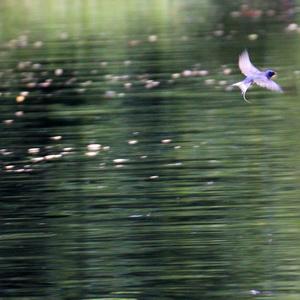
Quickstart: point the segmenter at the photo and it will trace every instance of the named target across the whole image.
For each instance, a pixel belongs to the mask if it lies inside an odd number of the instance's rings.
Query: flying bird
[[[249,102],[246,97],[246,92],[248,88],[255,84],[267,89],[278,92],[283,92],[282,88],[275,82],[271,78],[277,73],[270,69],[265,71],[261,71],[254,66],[251,62],[247,50],[244,50],[239,57],[239,67],[241,71],[246,77],[244,80],[233,84],[232,86],[236,86],[240,88],[244,99],[247,102]]]

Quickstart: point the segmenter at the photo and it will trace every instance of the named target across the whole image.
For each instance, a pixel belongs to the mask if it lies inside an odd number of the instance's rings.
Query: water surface
[[[31,1],[2,1],[0,5],[0,84],[1,225],[0,239],[1,259],[1,299],[135,299],[299,299],[299,194],[299,111],[298,97],[299,75],[299,33],[297,29],[297,6],[283,7],[281,1],[266,2],[265,6],[241,7],[228,1]],[[229,86],[242,78],[237,66],[237,56],[244,48],[248,49],[257,66],[274,68],[279,74],[278,81],[286,92],[281,95],[258,88],[249,90],[250,104],[244,102],[239,92]]]

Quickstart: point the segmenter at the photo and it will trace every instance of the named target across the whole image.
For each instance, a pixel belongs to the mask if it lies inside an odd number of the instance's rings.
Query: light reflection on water
[[[35,299],[45,296],[51,299],[246,299],[272,297],[298,299],[298,247],[298,207],[299,185],[297,79],[296,55],[285,44],[296,45],[298,38],[277,15],[266,20],[270,34],[263,30],[263,23],[257,18],[248,31],[240,26],[245,20],[229,13],[221,27],[206,15],[210,7],[193,1],[175,13],[178,18],[173,28],[166,26],[173,10],[163,10],[160,22],[155,12],[139,6],[138,11],[148,16],[144,21],[150,27],[139,28],[139,20],[126,17],[126,9],[120,4],[120,13],[129,27],[126,32],[118,25],[110,28],[111,21],[94,21],[93,27],[75,33],[69,28],[89,23],[71,14],[68,24],[51,20],[42,22],[41,30],[46,30],[44,35],[33,25],[41,22],[36,13],[53,18],[53,9],[36,8],[25,24],[17,24],[1,40],[1,169],[1,297]],[[230,90],[230,84],[240,78],[235,59],[243,47],[248,47],[260,65],[271,65],[281,73],[280,82],[287,92],[282,96],[260,89],[249,91],[250,104],[244,103],[238,91]],[[196,10],[206,7],[198,21]],[[6,16],[13,13],[8,5],[5,9]],[[247,36],[258,32],[258,40]],[[221,18],[220,11],[215,10],[216,17]],[[88,8],[92,17],[96,10]]]

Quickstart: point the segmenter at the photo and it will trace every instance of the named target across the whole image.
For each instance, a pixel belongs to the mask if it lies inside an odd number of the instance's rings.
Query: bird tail
[[[246,97],[246,93],[247,89],[251,86],[251,82],[239,81],[241,82],[239,82],[232,84],[232,86],[236,86],[240,88],[242,93],[242,95],[245,101],[248,102],[249,102]]]

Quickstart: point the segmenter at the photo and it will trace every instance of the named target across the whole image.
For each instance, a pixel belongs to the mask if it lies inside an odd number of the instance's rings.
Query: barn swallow
[[[236,86],[240,88],[244,99],[247,102],[249,102],[246,97],[246,90],[254,84],[256,84],[267,89],[278,92],[283,92],[282,88],[276,83],[270,79],[277,73],[270,69],[265,71],[261,71],[258,69],[251,63],[247,50],[244,50],[239,57],[239,67],[241,71],[246,77],[244,80],[233,84],[232,86]]]

